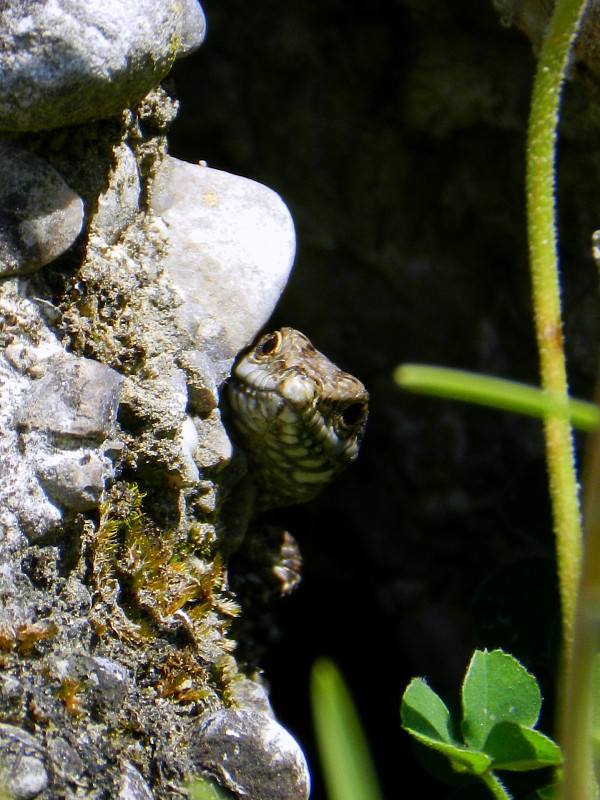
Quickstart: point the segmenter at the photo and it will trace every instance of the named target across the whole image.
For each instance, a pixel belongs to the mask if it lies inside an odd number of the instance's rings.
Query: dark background
[[[473,646],[504,646],[536,671],[551,700],[556,606],[540,424],[536,420],[399,392],[390,377],[397,363],[416,362],[450,366],[538,383],[527,265],[523,190],[525,133],[534,58],[530,44],[520,32],[502,26],[491,2],[476,0],[376,0],[368,4],[336,0],[257,1],[206,0],[207,38],[199,52],[177,63],[171,75],[182,106],[170,136],[170,154],[256,179],[280,193],[294,216],[298,241],[296,267],[270,327],[286,324],[299,328],[336,363],[361,378],[371,392],[371,416],[361,458],[318,501],[277,515],[298,540],[306,562],[302,587],[276,610],[280,634],[263,661],[277,715],[305,746],[315,777],[314,800],[323,800],[309,716],[308,682],[311,664],[318,655],[331,655],[346,676],[361,713],[387,798],[397,797],[420,771],[398,715],[401,694],[412,676],[426,676],[436,690],[455,697]],[[573,394],[590,397],[596,368],[597,278],[590,254],[590,237],[598,222],[598,136],[588,119],[589,95],[579,86],[577,70],[567,94],[559,177],[567,341]],[[431,796],[444,798],[450,790],[432,785]]]

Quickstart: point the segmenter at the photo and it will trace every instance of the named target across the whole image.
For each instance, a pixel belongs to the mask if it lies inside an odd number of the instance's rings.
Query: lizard
[[[289,326],[262,336],[238,355],[226,386],[229,415],[232,431],[247,459],[248,477],[244,487],[250,492],[252,509],[259,512],[304,502],[314,498],[327,483],[357,457],[367,421],[369,396],[363,384],[356,378],[340,369],[314,347],[305,335]],[[298,546],[291,534],[277,525],[262,524],[254,527],[253,536],[246,536],[235,560],[242,559],[243,567],[233,571],[237,595],[245,598],[241,605],[253,610],[248,616],[260,627],[261,611],[269,607],[274,599],[292,593],[299,584],[302,559]]]
[[[316,496],[324,485],[356,458],[362,439],[368,414],[368,392],[359,380],[340,369],[314,347],[306,336],[289,326],[263,335],[257,342],[241,352],[234,365],[227,387],[229,406],[233,410],[232,421],[247,457],[256,488],[255,507],[258,511],[304,502]]]

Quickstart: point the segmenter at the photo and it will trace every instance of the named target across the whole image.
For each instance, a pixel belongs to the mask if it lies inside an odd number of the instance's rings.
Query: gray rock
[[[40,157],[21,148],[0,143],[0,277],[30,272],[50,262],[70,247],[82,229],[83,217],[83,204],[81,198],[70,189],[56,170]]]
[[[126,145],[121,143],[114,148],[114,159],[115,167],[109,179],[107,189],[98,197],[98,207],[94,219],[94,227],[108,244],[114,244],[127,226],[131,224],[139,211],[140,181],[136,159],[131,149]]]
[[[295,253],[295,235],[292,219],[286,206],[277,194],[263,185],[248,179],[167,156],[156,178],[151,199],[152,210],[166,223],[170,248],[164,260],[165,274],[183,300],[177,311],[181,326],[189,333],[198,349],[208,354],[217,366],[216,382],[220,383],[226,375],[232,359],[256,334],[271,314],[289,276]]]
[[[220,411],[216,409],[204,418],[198,418],[194,420],[197,431],[199,443],[198,449],[200,462],[209,468],[214,469],[222,468],[230,462],[232,455],[232,444],[222,423]]]
[[[75,750],[69,744],[64,738],[59,736],[48,739],[47,748],[48,754],[51,760],[53,771],[62,779],[72,783],[77,781],[83,773],[85,768],[82,760]]]
[[[233,786],[250,786],[248,797],[303,798],[307,793],[306,765],[293,739],[272,720],[263,687],[239,678],[230,625],[239,608],[228,586],[225,559],[232,539],[223,512],[245,460],[239,456],[230,480],[231,445],[217,409],[218,388],[241,341],[239,333],[220,343],[220,317],[236,318],[242,306],[244,344],[271,309],[286,279],[293,252],[293,229],[286,209],[274,193],[250,181],[218,173],[202,197],[207,214],[215,201],[226,209],[212,228],[207,225],[205,286],[209,288],[212,259],[218,261],[219,237],[225,234],[223,288],[209,315],[195,314],[204,289],[195,287],[190,317],[175,310],[186,303],[187,279],[178,285],[163,269],[172,218],[149,214],[145,204],[156,161],[162,158],[171,106],[159,89],[117,122],[29,137],[90,201],[85,251],[72,251],[59,280],[44,273],[0,280],[0,636],[6,675],[0,681],[0,704],[3,718],[23,727],[34,717],[43,722],[42,754],[31,750],[27,785],[13,780],[14,797],[26,797],[43,788],[41,800],[55,796],[136,800],[186,793],[180,782],[204,768],[186,744],[196,738],[198,714],[232,700],[246,711],[222,713],[242,731],[242,756],[232,741]],[[196,178],[184,187],[192,212],[177,212],[183,225],[195,224]],[[66,0],[54,0],[31,9],[40,14],[84,7]],[[229,514],[237,530],[248,527],[244,496],[241,511],[236,499]],[[219,718],[200,737],[219,752]],[[241,266],[247,289],[228,299]],[[178,44],[189,49],[194,43],[182,28]],[[143,28],[146,2],[135,5]],[[18,5],[0,5],[0,19]],[[213,171],[193,167],[194,175],[210,176]],[[206,339],[196,336],[198,316]],[[126,380],[99,361],[127,374]],[[109,11],[120,4],[111,0],[104,4]],[[100,513],[93,513],[105,489]]]
[[[30,460],[23,457],[21,437],[18,414],[31,388],[31,381],[27,374],[28,366],[36,361],[37,350],[24,332],[29,327],[32,338],[39,332],[39,320],[34,306],[23,299],[6,293],[0,300],[0,320],[5,326],[8,319],[13,320],[14,343],[0,352],[0,463],[4,467],[0,472],[0,520],[3,536],[8,536],[9,532],[18,530],[19,524],[33,540],[38,538],[61,519],[61,512],[52,504],[39,483]],[[54,355],[58,349],[56,341],[53,348],[50,340],[43,342],[48,355]],[[35,353],[30,359],[29,351]],[[3,289],[9,289],[7,282]]]
[[[310,790],[310,778],[305,758],[298,744],[286,730],[268,714],[259,711],[231,708],[203,714],[197,722],[190,744],[192,757],[197,768],[212,775],[227,789],[248,800],[301,800],[308,798]]]
[[[215,371],[214,366],[206,354],[194,349],[190,349],[179,354],[178,363],[186,372],[189,401],[191,408],[198,413],[205,413],[210,411],[218,405],[218,388],[215,380],[212,376]]]
[[[252,708],[273,717],[273,712],[269,699],[267,687],[261,679],[260,675],[256,675],[254,679],[249,678],[245,676],[241,676],[231,683],[229,691],[233,704],[248,709]]]
[[[107,692],[121,692],[126,690],[126,686],[131,680],[128,670],[122,665],[116,661],[105,657],[93,656],[81,656],[79,663],[82,674],[87,674],[93,682],[95,682],[100,689]]]
[[[51,3],[41,3],[37,0],[11,0],[0,7],[0,128],[16,131],[49,129],[112,116],[140,99],[163,78],[178,55],[186,55],[201,44],[205,30],[204,14],[198,4],[189,0],[57,0]]]
[[[206,33],[206,21],[204,13],[200,3],[196,0],[181,0],[181,21],[179,47],[177,57],[184,57],[198,49],[204,40]]]
[[[124,702],[132,686],[132,680],[126,668],[113,659],[104,657],[90,656],[83,652],[69,652],[65,654],[61,652],[47,660],[49,669],[56,679],[61,680],[67,679],[79,684],[85,684],[85,693],[90,703],[102,713],[110,713],[117,712]]]
[[[36,474],[45,492],[55,504],[78,511],[91,509],[99,503],[106,479],[112,476],[112,466],[101,445],[113,430],[123,378],[112,369],[92,360],[61,354],[38,367],[47,371],[41,379],[32,382],[32,392],[17,414],[18,423],[24,431],[31,430],[22,434],[28,454]],[[96,440],[96,447],[86,444],[72,449],[79,439]]]
[[[34,458],[36,473],[47,495],[58,504],[76,511],[90,510],[99,504],[104,487],[106,474],[110,467],[98,454],[81,449],[74,453],[41,454]]]
[[[32,382],[31,391],[19,414],[19,420],[22,425],[74,438],[105,438],[113,429],[122,385],[123,377],[105,365],[89,359],[69,357],[62,353],[48,360],[39,368],[45,370],[45,376]]]
[[[11,725],[0,724],[0,787],[6,791],[11,800],[29,800],[40,794],[48,785],[49,779],[44,763],[44,754],[41,747],[33,736],[21,729]]]
[[[98,503],[106,481],[113,476],[113,465],[107,454],[119,452],[112,437],[123,378],[112,369],[94,361],[68,354],[49,329],[35,304],[11,291],[11,282],[5,282],[0,293],[0,325],[10,336],[10,342],[0,353],[0,486],[0,505],[4,512],[3,520],[8,529],[19,523],[32,541],[36,540],[62,519],[64,509],[83,510],[92,508]]]
[[[131,763],[127,762],[123,765],[123,770],[120,783],[118,800],[153,800],[152,792],[138,770],[131,764]]]

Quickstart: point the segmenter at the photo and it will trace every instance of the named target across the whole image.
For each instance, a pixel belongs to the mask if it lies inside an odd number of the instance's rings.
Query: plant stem
[[[565,767],[562,794],[563,800],[588,800],[597,796],[598,790],[594,776],[593,751],[593,729],[595,714],[597,672],[595,668],[596,655],[598,651],[598,610],[600,594],[600,433],[596,432],[589,444],[586,460],[583,485],[583,511],[585,527],[584,549],[581,582],[578,598],[574,635],[574,645],[563,698],[563,721],[562,746],[565,759]]]
[[[557,248],[554,187],[555,151],[561,94],[569,56],[586,4],[586,0],[557,0],[540,55],[534,83],[528,135],[527,160],[527,217],[536,332],[539,352],[542,388],[565,403],[568,392],[563,345]],[[545,429],[547,457],[556,541],[563,624],[562,667],[559,688],[559,738],[565,758],[564,778],[561,790],[562,800],[592,800],[594,789],[591,737],[592,733],[591,692],[595,641],[590,626],[590,607],[581,596],[578,601],[582,554],[582,539],[571,427],[567,415],[553,412],[546,418]]]
[[[501,781],[491,772],[485,772],[480,776],[496,800],[512,800],[512,798]]]
[[[542,388],[566,404],[568,392],[563,342],[555,212],[554,182],[555,150],[561,93],[570,52],[587,0],[557,0],[540,55],[534,83],[528,134],[527,161],[527,216],[536,335],[538,344]],[[557,552],[562,612],[565,663],[569,663],[573,642],[573,630],[581,560],[581,528],[571,426],[566,413],[551,413],[545,419],[545,438]]]

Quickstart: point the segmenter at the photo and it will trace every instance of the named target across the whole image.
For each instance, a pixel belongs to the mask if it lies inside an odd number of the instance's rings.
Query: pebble
[[[81,231],[83,223],[83,203],[80,197],[70,189],[56,170],[40,157],[24,149],[0,142],[0,278],[30,272],[52,261],[69,248]]]
[[[139,211],[139,204],[141,188],[137,162],[131,149],[125,144],[120,143],[114,147],[114,162],[115,166],[108,178],[108,185],[105,191],[99,195],[97,210],[94,216],[94,225],[96,230],[103,238],[107,244],[113,245],[125,229],[132,223]]]
[[[270,715],[260,711],[237,708],[229,708],[203,714],[198,721],[191,742],[191,755],[197,767],[215,777],[222,786],[246,800],[266,800],[271,797],[280,800],[306,800],[310,792],[310,778],[305,757],[295,739]]]
[[[0,5],[0,129],[15,131],[45,130],[110,117],[141,99],[160,82],[170,69],[176,57],[186,55],[201,45],[205,32],[204,13],[196,0],[54,0],[50,2],[35,0],[10,0]]]
[[[123,381],[123,377],[107,366],[94,360],[60,354],[39,365],[39,369],[46,371],[44,375],[33,381],[26,402],[20,407],[19,420],[22,425],[75,439],[106,438],[113,429]]]
[[[26,400],[20,407],[17,415],[18,423],[21,427],[24,449],[45,492],[55,504],[77,511],[90,510],[98,505],[107,479],[112,476],[112,466],[101,445],[113,430],[123,378],[110,368],[96,361],[62,354],[37,365],[39,369],[45,370],[43,377],[33,381]],[[81,446],[77,447],[78,440],[85,440]],[[96,441],[96,447],[90,446],[91,441]]]
[[[39,795],[48,786],[49,780],[48,774],[44,764],[44,754],[40,745],[32,735],[14,725],[0,724],[0,785],[8,794],[11,800],[31,800]]]
[[[153,800],[153,795],[150,789],[140,773],[131,763],[125,762],[123,766],[118,797],[118,800]]]
[[[84,771],[85,767],[83,762],[77,753],[66,740],[56,733],[54,738],[49,738],[47,744],[47,750],[54,772],[58,774],[62,779],[71,783],[76,783]]]
[[[167,156],[157,175],[151,197],[151,208],[165,223],[169,246],[164,262],[165,275],[184,301],[177,310],[181,326],[189,333],[198,349],[208,354],[213,362],[222,365],[217,384],[227,375],[231,362],[240,349],[249,343],[270,316],[289,276],[295,253],[295,234],[292,218],[281,198],[274,191],[252,180],[204,166],[186,162]]]

